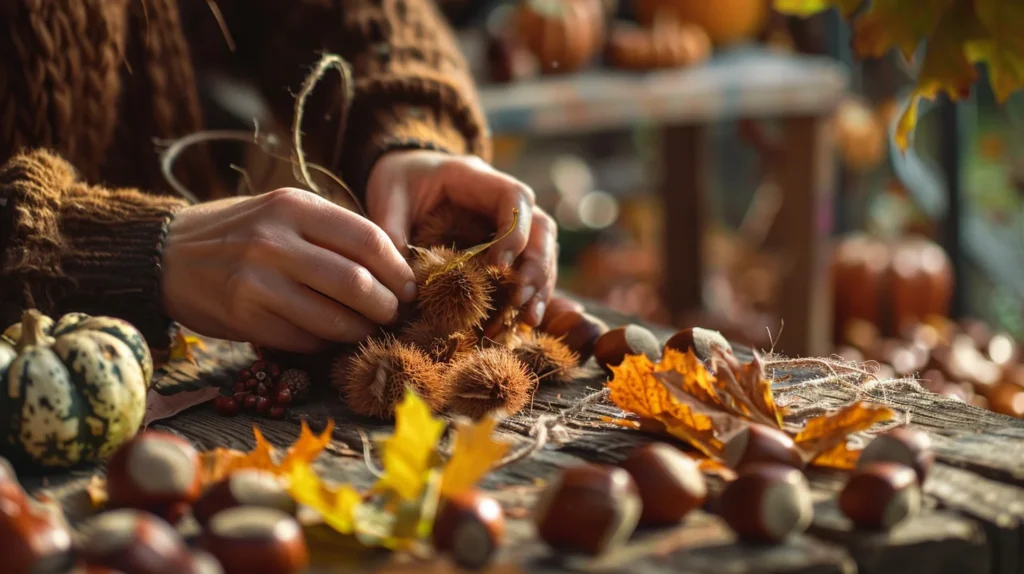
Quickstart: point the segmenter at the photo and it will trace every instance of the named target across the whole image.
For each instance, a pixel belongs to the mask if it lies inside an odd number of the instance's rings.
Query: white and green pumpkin
[[[0,413],[7,434],[0,443],[0,450],[19,458],[25,458],[44,467],[68,467],[83,462],[102,460],[110,456],[117,447],[136,434],[144,419],[147,392],[153,375],[153,361],[144,337],[130,324],[120,319],[76,313],[65,315],[55,321],[35,309],[23,313],[22,322],[11,326],[0,337]]]

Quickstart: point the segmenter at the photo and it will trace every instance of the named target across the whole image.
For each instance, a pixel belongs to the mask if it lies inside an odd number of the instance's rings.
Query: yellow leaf
[[[892,48],[898,49],[906,59],[911,60],[918,47],[933,31],[942,17],[952,5],[955,0],[872,0],[869,10],[857,19],[854,24],[854,49],[860,57],[882,57]]]
[[[774,0],[774,8],[779,12],[787,15],[804,17],[814,15],[834,7],[838,9],[842,15],[846,16],[852,13],[862,4],[863,0]]]
[[[355,528],[354,516],[356,510],[362,501],[362,496],[353,486],[346,484],[333,488],[327,486],[306,462],[297,460],[290,467],[287,474],[289,492],[295,501],[316,511],[323,519],[326,524],[336,531],[343,534],[352,534]]]
[[[438,463],[437,459],[436,444],[444,429],[444,422],[434,417],[428,405],[411,390],[407,389],[404,399],[396,408],[395,433],[390,437],[383,440],[383,475],[375,486],[376,491],[392,491],[406,501],[411,501],[419,497],[425,487],[429,471]]]
[[[1024,8],[1024,4],[1018,0],[976,0],[972,2],[978,20],[988,33],[988,37],[984,39],[976,39],[977,43],[971,47],[972,54],[977,61],[985,61],[988,66],[991,85],[998,101],[1003,104],[1012,93],[1024,86]]]
[[[493,432],[498,420],[494,417],[489,415],[478,422],[458,422],[453,452],[443,471],[441,491],[442,496],[449,497],[462,493],[474,487],[478,481],[488,473],[494,464],[502,459],[510,447],[507,443],[494,440]]]
[[[302,419],[299,437],[289,449],[279,467],[281,473],[287,474],[293,466],[300,464],[310,464],[318,457],[331,441],[335,426],[333,420],[329,420],[323,432],[318,436],[313,434],[306,421]]]
[[[909,148],[911,136],[916,127],[920,97],[919,95],[912,95],[910,99],[907,107],[900,116],[895,133],[895,141],[900,150],[905,150]]]

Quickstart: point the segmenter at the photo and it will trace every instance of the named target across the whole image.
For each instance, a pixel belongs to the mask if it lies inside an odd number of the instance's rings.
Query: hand
[[[531,189],[509,175],[499,172],[478,157],[455,156],[433,151],[416,150],[391,152],[380,159],[370,174],[366,196],[368,214],[373,221],[379,224],[403,253],[407,251],[407,241],[414,223],[426,215],[445,199],[492,219],[501,235],[512,226],[514,209],[519,209],[519,219],[513,232],[488,251],[493,263],[509,266],[519,257],[519,263],[516,272],[519,283],[517,301],[525,310],[524,321],[534,327],[540,322],[557,280],[557,231],[555,221],[535,205],[535,196]]]
[[[414,300],[416,290],[412,271],[389,237],[375,224],[312,193],[296,189],[280,189],[260,196],[231,198],[184,208],[172,221],[164,247],[162,285],[163,303],[170,318],[206,336],[250,342],[286,351],[313,352],[328,342],[357,342],[376,331],[378,324],[392,323],[397,317],[399,303]]]

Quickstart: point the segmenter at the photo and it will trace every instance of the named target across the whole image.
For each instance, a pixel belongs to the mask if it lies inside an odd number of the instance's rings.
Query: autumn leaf
[[[805,17],[814,15],[832,8],[837,8],[842,15],[846,16],[854,12],[863,2],[863,0],[775,0],[774,7],[778,12],[788,15]]]
[[[289,449],[278,468],[278,472],[287,475],[293,466],[300,465],[310,465],[323,451],[331,442],[335,426],[333,420],[329,420],[323,432],[318,436],[313,434],[306,421],[302,419],[301,424],[300,435]]]
[[[191,335],[187,335],[179,330],[175,335],[171,344],[169,356],[169,361],[186,361],[196,365],[196,360],[193,349],[206,350],[206,346],[204,341],[198,337]]]
[[[335,487],[328,487],[307,462],[296,459],[287,471],[288,486],[289,492],[295,501],[316,511],[328,526],[342,534],[351,534],[355,529],[355,513],[362,500],[362,495],[353,486],[346,484]]]
[[[396,408],[395,419],[395,431],[393,435],[381,441],[383,450],[383,475],[374,487],[374,491],[392,491],[406,501],[414,500],[420,496],[426,484],[429,470],[437,464],[436,444],[444,430],[444,422],[434,417],[428,405],[411,390],[407,390],[404,399]]]
[[[915,52],[924,40],[930,36],[948,9],[953,5],[955,0],[872,0],[869,10],[854,21],[854,33],[853,48],[859,57],[882,57],[891,49],[898,49],[908,61],[913,59]]]
[[[848,435],[868,429],[878,423],[890,420],[895,414],[884,406],[863,402],[857,402],[830,413],[816,417],[808,421],[800,432],[794,437],[794,441],[809,457],[811,461],[820,466],[825,462],[840,462],[847,465],[849,455],[845,452]]]
[[[86,493],[92,508],[97,510],[105,507],[109,499],[106,487],[107,483],[106,479],[97,475],[93,475],[86,487]]]
[[[493,465],[502,459],[509,448],[509,444],[495,440],[492,435],[498,420],[493,416],[489,415],[476,423],[464,421],[457,424],[455,443],[451,457],[445,465],[441,480],[441,494],[447,498],[469,490],[484,476],[489,472]]]

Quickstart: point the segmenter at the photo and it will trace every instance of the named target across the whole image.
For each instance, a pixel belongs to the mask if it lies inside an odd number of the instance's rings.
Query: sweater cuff
[[[61,225],[66,247],[61,259],[61,266],[74,285],[62,307],[91,314],[113,316],[126,320],[136,327],[153,349],[166,349],[170,344],[170,330],[172,322],[163,311],[161,287],[161,264],[163,243],[174,212],[187,204],[181,199],[146,195],[134,190],[102,190],[77,184],[66,196],[61,209]]]
[[[467,101],[463,95],[464,91],[444,83],[422,78],[389,79],[385,82],[370,82],[358,89],[350,111],[345,137],[344,152],[339,166],[343,179],[361,200],[365,199],[365,189],[374,165],[385,154],[392,151],[421,149],[439,151],[455,155],[477,155],[486,160],[490,160],[490,143],[485,122],[475,102]]]

